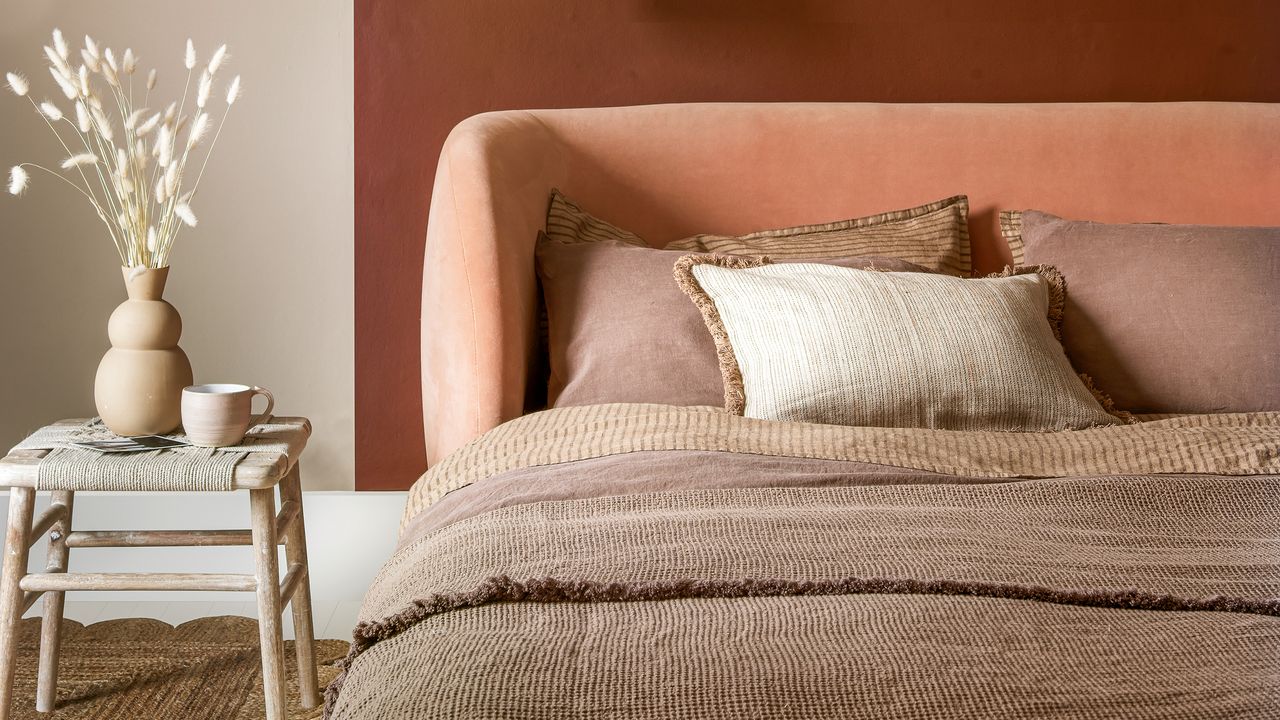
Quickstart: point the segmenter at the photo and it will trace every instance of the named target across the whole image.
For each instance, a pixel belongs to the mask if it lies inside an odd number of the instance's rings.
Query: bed
[[[1033,208],[1114,223],[1140,220],[1243,226],[1280,226],[1280,107],[1230,102],[1137,105],[699,105],[492,113],[463,122],[446,143],[437,173],[424,269],[423,398],[430,468],[409,493],[399,546],[368,591],[342,674],[326,694],[326,716],[334,718],[585,717],[1280,717],[1280,418],[1268,376],[1212,412],[1148,412],[1050,433],[781,421],[704,405],[618,402],[547,406],[547,358],[534,256],[553,187],[660,245],[703,230],[729,234],[875,212],[964,190],[970,210],[961,230],[976,275],[1032,258],[1034,247],[1005,244],[1011,230],[1032,233],[1036,215],[998,217],[1002,209]],[[1252,279],[1272,293],[1277,264],[1266,237]],[[1224,372],[1214,383],[1236,392],[1248,373]],[[1244,316],[1264,345],[1271,343],[1270,324]],[[1232,268],[1244,263],[1205,256],[1205,266]]]

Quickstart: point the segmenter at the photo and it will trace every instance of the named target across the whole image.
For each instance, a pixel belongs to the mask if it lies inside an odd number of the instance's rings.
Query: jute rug
[[[72,621],[64,621],[56,712],[39,715],[34,707],[40,621],[34,618],[21,621],[13,714],[18,720],[195,720],[259,720],[265,717],[256,620],[240,617],[215,617],[196,620],[176,627],[151,619],[120,619],[84,626]],[[348,642],[326,639],[315,643],[321,690],[337,675],[332,664],[346,654]],[[298,704],[293,642],[286,643],[290,720],[320,718],[321,708],[304,712]]]

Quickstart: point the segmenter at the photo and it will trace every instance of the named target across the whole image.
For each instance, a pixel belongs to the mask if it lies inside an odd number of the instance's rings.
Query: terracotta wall
[[[429,196],[439,149],[450,128],[468,115],[496,109],[617,105],[685,101],[988,101],[1002,102],[1224,100],[1280,102],[1280,3],[1265,0],[1212,2],[1084,0],[1068,3],[1004,0],[876,2],[857,0],[355,0],[356,440],[357,488],[406,488],[423,470],[418,353],[420,275]]]

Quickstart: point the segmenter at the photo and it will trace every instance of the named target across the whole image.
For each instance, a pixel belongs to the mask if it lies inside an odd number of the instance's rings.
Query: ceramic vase
[[[169,271],[168,267],[153,269],[122,268],[128,299],[116,308],[107,323],[111,347],[100,362],[95,379],[95,400],[98,413],[107,427],[119,436],[131,436],[167,433],[179,427],[182,389],[193,383],[192,368],[187,357],[178,345],[182,327],[180,315],[172,305],[161,299]]]

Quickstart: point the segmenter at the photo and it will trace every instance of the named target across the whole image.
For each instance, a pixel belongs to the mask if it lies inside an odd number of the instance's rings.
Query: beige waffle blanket
[[[1129,426],[1045,435],[871,429],[756,422],[707,411],[649,406],[601,406],[549,411],[496,429],[429,472],[415,489],[401,544],[367,595],[344,676],[329,690],[329,712],[336,718],[515,717],[731,718],[744,717],[1280,717],[1280,414],[1168,418]]]

